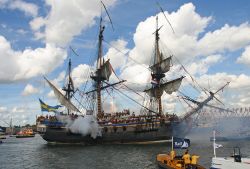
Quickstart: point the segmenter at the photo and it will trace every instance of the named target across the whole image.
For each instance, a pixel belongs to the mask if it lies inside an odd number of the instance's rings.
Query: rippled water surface
[[[0,144],[0,168],[3,169],[18,169],[22,168],[43,169],[74,169],[78,168],[85,169],[153,169],[157,168],[156,159],[156,155],[159,153],[165,153],[169,151],[172,146],[168,143],[135,145],[96,145],[92,146],[76,145],[49,145],[38,135],[33,138],[20,138],[8,137],[3,144]],[[201,141],[201,139],[191,140],[190,154],[196,154],[200,155],[200,163],[208,168],[210,164],[213,153],[212,143],[207,140],[208,141]],[[250,141],[235,141],[233,142],[220,142],[224,147],[217,150],[218,156],[227,156],[231,155],[233,146],[240,146],[243,155],[246,154],[250,155]]]

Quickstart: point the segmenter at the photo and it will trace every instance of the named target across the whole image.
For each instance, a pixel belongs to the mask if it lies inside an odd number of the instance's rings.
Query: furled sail
[[[67,108],[72,111],[79,112],[80,112],[65,96],[51,83],[48,79],[44,77],[47,82],[54,92],[55,95],[61,104],[65,106]]]
[[[143,91],[146,92],[149,96],[158,98],[158,97],[162,96],[163,92],[164,91],[169,94],[171,94],[179,89],[179,88],[181,84],[183,78],[184,78],[183,76],[179,78],[171,81],[165,82],[167,83],[160,84],[160,86],[156,86],[146,90]]]
[[[171,56],[167,58],[158,63],[155,64],[149,67],[153,73],[157,73],[159,74],[161,73],[165,73],[169,71],[170,69]]]
[[[112,73],[112,69],[111,65],[109,61],[109,59],[101,66],[100,70],[100,74],[101,76],[104,80],[109,80],[109,76],[110,77]]]

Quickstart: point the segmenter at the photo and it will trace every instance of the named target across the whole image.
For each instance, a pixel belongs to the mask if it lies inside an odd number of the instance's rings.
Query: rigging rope
[[[151,110],[138,102],[134,99],[130,97],[124,93],[120,91],[120,90],[113,86],[110,87],[112,87],[120,93],[125,96],[139,105],[144,108],[154,113],[158,114],[158,113],[152,110]]]
[[[130,88],[126,85],[122,83],[123,87],[124,86],[138,95],[142,97],[144,96],[142,96],[134,90]],[[110,64],[112,71],[117,79],[120,81],[121,81],[121,80],[115,72],[111,64]]]
[[[127,54],[131,51],[129,51],[125,53],[123,52],[119,49],[107,42],[108,41],[102,40],[105,42],[111,47],[113,48],[125,56],[128,56],[126,57],[132,60],[132,61],[141,66],[150,71],[152,71],[147,67],[143,65],[145,64],[140,63],[129,56]]]

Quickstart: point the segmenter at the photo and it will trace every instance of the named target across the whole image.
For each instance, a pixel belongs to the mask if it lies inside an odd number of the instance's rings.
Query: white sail
[[[111,77],[112,71],[111,65],[108,59],[101,67],[100,70],[101,68],[101,77],[105,79],[105,80],[109,80],[110,75]]]
[[[70,110],[76,112],[80,112],[65,96],[51,83],[48,79],[44,77],[47,82],[51,88],[54,92],[55,96],[56,96],[60,103]]]
[[[159,87],[155,87],[153,88],[154,87],[151,88],[143,91],[146,92],[150,97],[154,97],[157,98],[161,96],[162,96],[163,92],[163,90]]]
[[[183,76],[179,78],[165,83],[161,85],[163,89],[166,93],[171,94],[174,92],[176,92],[179,88],[181,84],[182,80],[184,77],[185,76]]]
[[[155,64],[151,66],[150,65],[150,69],[151,69],[153,73],[165,73],[169,71],[170,69],[170,67],[171,57],[169,57],[165,59],[160,62]]]
[[[181,84],[182,80],[185,77],[180,77],[180,78],[164,83],[159,86],[153,87],[144,91],[145,92],[149,95],[149,96],[158,98],[158,97],[162,96],[163,92],[164,91],[169,94],[173,94],[172,93],[177,91],[179,88]]]

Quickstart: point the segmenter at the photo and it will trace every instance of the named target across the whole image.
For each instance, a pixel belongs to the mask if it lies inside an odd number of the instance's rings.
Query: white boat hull
[[[226,158],[220,157],[213,157],[212,160],[211,168],[209,169],[250,169],[250,158],[241,158],[242,162],[235,162],[233,157],[224,157]]]

